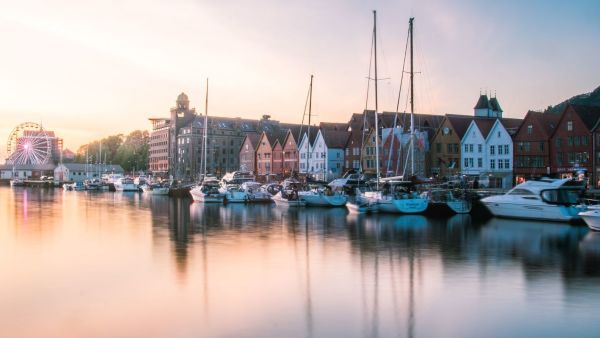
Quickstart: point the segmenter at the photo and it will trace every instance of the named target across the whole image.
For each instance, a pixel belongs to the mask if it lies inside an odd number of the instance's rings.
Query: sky
[[[316,121],[346,121],[352,113],[360,113],[365,107],[374,108],[373,93],[366,103],[373,19],[372,10],[377,10],[379,89],[379,110],[395,110],[401,75],[409,18],[415,18],[415,112],[434,114],[471,114],[480,92],[496,93],[507,117],[523,117],[528,109],[542,109],[577,94],[589,92],[600,85],[600,19],[600,1],[415,1],[314,0],[298,1],[254,0],[250,1],[159,0],[83,1],[51,0],[4,1],[0,15],[0,153],[4,159],[7,138],[15,125],[27,121],[40,122],[64,139],[66,147],[76,150],[79,145],[109,135],[150,128],[148,117],[168,117],[178,94],[184,91],[197,111],[204,111],[205,81],[209,78],[209,114],[220,116],[258,118],[265,114],[284,122],[301,122],[310,75],[314,74],[313,111]],[[406,107],[406,81],[399,110]]]

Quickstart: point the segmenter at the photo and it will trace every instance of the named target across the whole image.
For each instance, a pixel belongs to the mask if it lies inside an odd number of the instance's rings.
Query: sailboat
[[[377,211],[381,212],[407,214],[416,214],[423,213],[428,208],[429,202],[427,196],[418,194],[413,183],[404,179],[404,175],[401,177],[390,177],[382,179],[380,177],[379,133],[378,118],[378,97],[377,93],[378,81],[377,73],[376,22],[376,13],[374,10],[374,49],[374,61],[375,115],[376,169],[377,173],[376,186],[376,190],[362,193],[358,198],[364,203],[371,204],[376,203],[377,207]],[[415,130],[414,129],[414,81],[413,58],[413,24],[414,18],[409,18],[410,57],[410,102],[411,106],[410,125],[410,149],[409,153],[410,157],[411,169],[410,176],[414,177],[415,172],[414,153]]]
[[[220,186],[220,182],[214,177],[207,177],[207,166],[206,162],[207,156],[207,138],[208,116],[207,118],[208,110],[207,111],[208,103],[208,80],[207,78],[206,85],[205,115],[204,117],[203,148],[204,148],[203,155],[203,175],[200,183],[190,190],[190,194],[195,202],[210,203],[223,203],[225,195],[219,190]]]
[[[301,201],[304,201],[307,207],[313,206],[314,207],[342,207],[346,205],[347,201],[347,196],[341,191],[336,191],[329,185],[322,188],[318,188],[306,191],[299,191],[298,196]],[[310,123],[312,112],[313,75],[311,75],[308,100],[308,119],[307,138],[307,142],[310,143]],[[307,178],[308,174],[309,160],[310,156],[306,156],[306,166]],[[310,144],[307,145],[310,152]]]

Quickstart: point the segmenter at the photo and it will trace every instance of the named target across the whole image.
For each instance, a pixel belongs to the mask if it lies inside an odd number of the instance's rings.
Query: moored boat
[[[190,190],[190,194],[195,202],[208,203],[223,203],[226,195],[219,191],[219,181],[215,179],[210,177],[206,177],[200,184]]]
[[[588,208],[579,203],[579,198],[583,194],[585,187],[583,183],[570,179],[560,179],[542,178],[540,179],[527,181],[516,186],[503,195],[499,195],[491,196],[481,199],[481,203],[485,205],[493,215],[499,217],[528,219],[552,221],[560,221],[567,222],[576,220],[581,218],[580,213]]]

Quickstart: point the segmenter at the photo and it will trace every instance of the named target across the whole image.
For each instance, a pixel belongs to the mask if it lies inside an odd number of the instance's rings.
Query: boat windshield
[[[550,204],[567,205],[577,204],[581,194],[581,190],[571,189],[551,189],[547,190],[542,190],[541,195],[543,201]]]

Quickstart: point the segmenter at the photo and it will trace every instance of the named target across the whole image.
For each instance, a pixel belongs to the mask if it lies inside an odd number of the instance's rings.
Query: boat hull
[[[296,199],[290,200],[282,197],[280,192],[274,196],[273,195],[272,199],[276,204],[277,206],[290,207],[305,207],[307,202],[301,199]]]
[[[600,210],[594,209],[595,210],[590,210],[579,213],[580,218],[581,217],[591,230],[598,231],[600,231]]]
[[[151,190],[151,194],[154,195],[168,195],[169,193],[169,188],[165,187],[160,187],[162,188],[154,188]]]
[[[410,199],[382,199],[377,201],[377,206],[380,212],[392,213],[407,214],[418,214],[422,213],[426,211],[428,207],[428,200],[423,198],[412,198]]]
[[[579,206],[547,205],[549,204],[521,204],[505,202],[486,201],[484,198],[481,202],[496,217],[525,219],[551,221],[569,222],[581,219],[579,214],[582,210]]]
[[[218,193],[213,193],[207,194],[201,191],[200,189],[195,188],[190,191],[191,195],[194,201],[194,202],[207,203],[223,203],[225,198],[224,194]]]
[[[300,198],[305,201],[307,206],[328,207],[342,207],[346,205],[347,201],[347,197],[343,195],[337,194],[330,196],[323,194],[318,194],[311,193],[305,194],[300,195]]]

